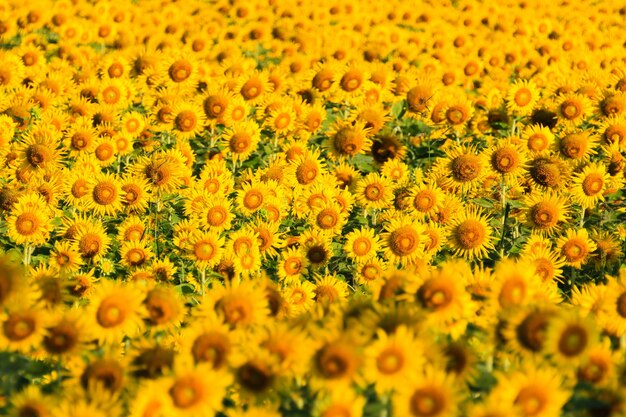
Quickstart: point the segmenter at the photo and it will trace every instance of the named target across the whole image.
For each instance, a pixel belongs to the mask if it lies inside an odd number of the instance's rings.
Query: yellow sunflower
[[[14,242],[19,245],[24,244],[38,246],[45,244],[49,237],[52,229],[51,218],[51,213],[46,203],[41,196],[34,194],[25,194],[17,199],[17,201],[13,207],[7,221],[8,229],[7,236]]]
[[[192,365],[181,362],[176,363],[173,375],[166,377],[160,382],[158,390],[163,398],[167,401],[164,407],[164,414],[181,416],[209,415],[221,410],[227,387],[232,383],[232,376],[228,373],[215,371],[205,364]]]
[[[392,398],[393,416],[399,417],[403,416],[420,417],[451,417],[458,414],[460,396],[452,377],[441,370],[436,369],[432,367],[426,367],[422,373],[413,373],[412,378],[405,381],[405,384],[400,385]]]
[[[113,344],[121,342],[125,336],[133,337],[141,332],[144,327],[143,318],[145,314],[145,310],[142,304],[144,297],[141,291],[132,284],[125,284],[109,280],[104,280],[99,283],[90,297],[90,302],[85,311],[86,324],[91,336],[104,344]]]
[[[528,362],[523,368],[507,374],[500,375],[497,386],[493,390],[491,394],[495,401],[499,402],[514,410],[523,417],[546,417],[558,415],[571,394],[563,386],[562,376],[560,371],[548,366],[534,365]]]
[[[581,268],[583,264],[587,262],[592,252],[597,249],[597,245],[590,238],[587,229],[568,229],[565,235],[560,237],[557,241],[556,244],[562,256],[565,260],[566,264],[575,268]]]
[[[385,231],[381,236],[382,243],[385,251],[386,258],[395,264],[410,265],[416,262],[423,253],[424,246],[426,242],[426,237],[424,233],[424,226],[416,220],[406,216],[402,216],[389,220],[384,226]]]
[[[256,122],[251,120],[235,122],[222,133],[222,140],[226,148],[227,153],[232,161],[238,162],[247,160],[256,149],[260,140],[260,129]]]
[[[396,389],[398,377],[405,381],[412,377],[414,370],[423,367],[423,348],[413,333],[406,326],[399,326],[392,335],[378,329],[376,340],[369,344],[364,353],[364,363],[363,377],[368,382],[374,384],[377,392],[383,394]]]
[[[568,204],[564,197],[552,191],[548,191],[544,193],[536,193],[532,194],[526,198],[527,211],[526,212],[526,223],[530,226],[532,230],[541,234],[550,235],[559,229],[559,223],[565,222],[568,218],[567,214]]]
[[[539,90],[532,80],[518,80],[510,86],[506,96],[507,105],[507,109],[515,115],[524,116],[530,114],[539,98]]]
[[[572,188],[571,187],[572,199],[584,208],[589,209],[596,207],[599,201],[604,201],[604,196],[603,194],[607,187],[609,180],[609,176],[604,167],[596,163],[591,163],[584,167],[582,171],[573,175]]]
[[[447,239],[448,244],[457,256],[461,256],[470,259],[485,257],[494,246],[492,239],[493,230],[489,223],[487,218],[482,214],[480,210],[474,207],[465,210],[450,224]]]

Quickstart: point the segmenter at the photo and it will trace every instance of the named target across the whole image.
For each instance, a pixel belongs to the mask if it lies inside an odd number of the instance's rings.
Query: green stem
[[[24,249],[24,255],[23,262],[26,270],[28,270],[29,266],[30,266],[32,253],[34,249],[30,244],[25,244]]]
[[[201,294],[203,298],[205,294],[206,280],[206,268],[202,268],[201,273]]]

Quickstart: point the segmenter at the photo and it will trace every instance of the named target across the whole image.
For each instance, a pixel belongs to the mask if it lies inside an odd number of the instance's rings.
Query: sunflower
[[[95,148],[93,154],[98,163],[102,167],[107,167],[111,165],[116,161],[117,157],[117,147],[115,143],[110,136],[100,136],[95,143]]]
[[[579,291],[581,304],[586,305],[586,310],[596,314],[598,321],[608,333],[616,335],[623,334],[626,328],[626,286],[623,280],[621,273],[619,278],[608,277],[608,286],[588,286],[585,290]]]
[[[437,94],[437,88],[436,83],[431,79],[426,77],[418,79],[415,85],[406,91],[407,115],[411,117],[415,117],[419,118],[429,113],[432,107],[433,101]]]
[[[459,393],[455,386],[452,377],[444,372],[431,367],[426,367],[422,374],[414,374],[414,378],[406,381],[406,384],[401,385],[395,393],[392,400],[394,416],[431,417],[451,417],[457,414],[458,410]]]
[[[225,126],[230,126],[233,124],[244,121],[248,116],[251,111],[250,103],[239,96],[236,96],[230,100],[227,108],[222,119]]]
[[[175,364],[174,374],[163,379],[160,384],[159,391],[162,397],[167,399],[163,414],[181,416],[210,415],[222,409],[222,402],[226,394],[226,390],[233,380],[230,374],[216,371],[205,364],[191,365],[180,362]]]
[[[137,240],[130,240],[132,241],[123,242],[119,250],[122,265],[128,268],[142,268],[154,255],[151,249],[145,241]]]
[[[284,280],[290,282],[297,281],[306,271],[308,264],[308,259],[304,253],[297,248],[287,248],[280,253],[280,257],[277,264],[278,272],[278,276],[280,280]]]
[[[318,62],[310,69],[304,75],[303,83],[307,83],[309,87],[315,89],[325,97],[331,94],[336,86],[336,81],[338,72],[341,68],[331,62]]]
[[[326,110],[321,103],[315,103],[307,107],[306,106],[299,116],[297,123],[299,128],[311,134],[318,132],[322,127],[325,120],[327,116]]]
[[[385,125],[391,120],[391,117],[386,109],[381,106],[375,105],[375,103],[369,103],[369,105],[357,112],[354,112],[355,118],[358,122],[364,123],[365,128],[369,130],[369,135],[375,135],[380,132]]]
[[[77,247],[72,242],[60,240],[54,243],[54,247],[50,254],[49,261],[50,266],[57,269],[62,274],[70,274],[78,271],[82,265],[83,261]]]
[[[575,127],[581,124],[582,122],[588,114],[591,105],[589,100],[587,97],[573,93],[569,93],[560,96],[555,100],[557,105],[556,110],[559,122],[560,122],[569,127]]]
[[[559,315],[551,319],[546,330],[545,352],[551,355],[552,359],[557,363],[565,366],[578,365],[587,358],[589,349],[596,344],[599,339],[599,333],[594,321],[588,317],[581,317],[577,311],[562,311]]]
[[[559,229],[559,223],[567,221],[567,211],[568,207],[566,199],[557,193],[550,191],[541,194],[539,193],[532,194],[526,198],[526,204],[528,208],[526,212],[526,222],[532,230],[541,234],[550,235]]]
[[[193,138],[202,132],[205,126],[205,117],[201,106],[193,102],[182,102],[172,106],[172,116],[173,132],[178,139],[185,140]]]
[[[525,358],[542,354],[546,345],[546,331],[551,320],[558,312],[556,308],[548,304],[542,304],[536,305],[534,304],[514,309],[506,315],[503,321],[501,333],[506,343],[507,348]]]
[[[607,186],[609,180],[609,176],[604,167],[596,163],[590,163],[583,168],[582,172],[573,175],[572,187],[571,191],[573,200],[579,204],[584,208],[589,209],[596,207],[599,201],[603,201],[604,197],[603,193]]]
[[[565,260],[566,264],[575,268],[581,268],[584,263],[586,263],[591,253],[597,249],[597,245],[590,238],[587,229],[568,229],[565,235],[559,238],[556,243],[561,255]]]
[[[439,173],[443,174],[439,184],[444,188],[466,193],[478,187],[481,183],[487,173],[488,164],[483,153],[477,152],[476,149],[470,146],[456,146],[446,152],[446,157],[439,161],[435,169]]]
[[[470,101],[463,95],[462,96],[458,96],[446,103],[445,107],[441,110],[444,116],[444,123],[457,132],[463,130],[473,115],[474,111],[474,107]]]
[[[222,140],[231,159],[236,162],[240,161],[242,162],[248,159],[251,154],[256,150],[260,140],[260,129],[254,121],[248,120],[239,122],[233,124],[224,131],[222,135]]]
[[[410,203],[409,206],[411,210],[417,213],[421,213],[427,215],[433,215],[439,206],[440,207],[443,203],[443,199],[444,195],[442,190],[430,181],[429,183],[411,187],[407,199]]]
[[[202,97],[202,106],[207,120],[207,124],[213,127],[219,123],[224,123],[223,118],[228,108],[230,102],[233,98],[233,94],[226,89],[213,86],[211,86]]]
[[[411,331],[406,326],[399,326],[393,334],[388,334],[379,329],[376,334],[376,340],[369,344],[364,353],[364,362],[363,376],[366,381],[375,385],[376,392],[382,394],[394,390],[397,386],[396,382],[399,377],[405,382],[410,379],[415,369],[419,369],[424,365],[422,356],[423,348]]]
[[[165,411],[165,407],[167,403],[167,398],[163,396],[159,390],[161,381],[157,380],[152,380],[148,381],[144,381],[138,385],[137,393],[129,403],[129,407],[128,412],[130,417],[144,417],[148,416],[152,413],[161,413]]]
[[[327,134],[328,138],[326,142],[326,146],[328,150],[328,154],[332,159],[342,160],[354,158],[355,156],[369,151],[371,144],[370,135],[371,129],[365,127],[365,122],[356,121],[355,123],[338,122],[334,126]]]
[[[199,76],[199,64],[192,55],[178,51],[177,53],[167,54],[161,62],[160,68],[158,68],[159,75],[166,80],[166,85],[183,91],[188,91],[195,87]]]
[[[208,295],[206,303],[206,308],[212,308],[231,329],[239,329],[248,328],[263,321],[270,313],[266,299],[262,291],[259,290],[257,281],[251,280],[243,280],[239,283],[227,283],[223,286],[214,287]]]
[[[147,317],[152,329],[171,329],[179,326],[185,314],[185,309],[184,302],[174,288],[170,286],[158,286],[148,291],[145,298],[144,303],[147,313]]]
[[[89,198],[89,179],[85,177],[84,173],[77,170],[70,171],[66,171],[63,177],[63,198],[66,203],[80,211],[87,211],[87,202]]]
[[[315,277],[314,299],[316,303],[326,306],[335,303],[341,303],[347,300],[348,292],[348,288],[346,283],[335,276],[327,274],[327,275]]]
[[[543,298],[552,301],[553,295],[550,291],[546,291],[544,295],[540,292],[549,289],[540,285],[534,274],[534,270],[522,261],[518,262],[508,259],[499,262],[496,266],[494,273],[495,277],[494,281],[489,290],[488,296],[497,310],[511,308],[528,304],[530,300]]]
[[[314,294],[315,287],[310,281],[298,281],[294,280],[283,287],[281,291],[284,299],[287,301],[290,316],[295,316],[308,311],[315,305]]]
[[[527,162],[527,156],[525,151],[521,146],[514,143],[510,138],[506,140],[499,141],[490,149],[486,152],[489,159],[491,169],[494,174],[501,177],[507,185],[514,185],[517,179],[521,176]]]
[[[43,347],[47,354],[53,357],[64,358],[74,357],[81,352],[86,341],[87,331],[83,312],[79,309],[72,309],[61,313],[57,313],[51,318],[42,342]]]
[[[229,363],[229,358],[233,348],[233,335],[228,325],[222,322],[216,314],[209,314],[200,321],[195,322],[193,325],[184,329],[180,336],[181,351],[186,354],[190,354],[195,364],[205,363],[215,370],[225,369]]]
[[[290,159],[288,154],[289,165],[286,170],[285,174],[289,184],[298,184],[307,187],[317,184],[326,173],[326,169],[325,165],[320,158],[321,158],[319,151],[315,150],[303,150],[301,154]]]
[[[343,212],[338,204],[334,202],[328,202],[315,208],[311,214],[311,219],[310,221],[314,227],[331,234],[335,234],[340,233],[347,220],[347,213]]]
[[[498,379],[498,383],[490,395],[495,401],[505,405],[511,410],[516,410],[522,417],[547,417],[559,414],[571,394],[563,386],[561,372],[551,367],[534,365],[528,362],[522,369],[501,375]]]
[[[98,284],[90,298],[90,302],[85,311],[85,318],[87,327],[92,337],[105,344],[112,344],[120,342],[126,336],[133,337],[141,332],[144,327],[142,320],[145,313],[142,303],[144,297],[141,291],[132,284],[124,284],[106,279]]]
[[[419,287],[416,294],[416,301],[428,314],[427,320],[435,325],[439,325],[443,323],[449,324],[453,322],[462,320],[471,315],[470,311],[475,308],[461,281],[452,277],[461,275],[465,264],[463,263],[450,262],[444,264],[439,269],[432,271]]]
[[[271,109],[263,125],[272,130],[277,136],[286,136],[296,128],[297,117],[293,109],[293,105],[289,102],[285,102]]]
[[[78,226],[75,234],[72,238],[76,245],[81,256],[85,261],[96,262],[100,260],[105,255],[109,248],[110,242],[110,238],[102,225],[91,220],[86,222],[82,225]]]
[[[139,241],[144,239],[148,235],[148,231],[145,223],[139,216],[131,215],[126,217],[122,223],[118,227],[118,232],[117,237],[119,241],[124,242]]]
[[[393,197],[393,185],[389,179],[380,175],[379,173],[373,172],[358,180],[356,184],[354,192],[356,201],[360,206],[367,210],[374,209],[383,209],[387,208],[391,205]]]
[[[448,244],[457,256],[461,256],[469,259],[480,258],[487,256],[488,250],[493,248],[492,235],[493,231],[487,219],[483,215],[479,209],[470,207],[464,211],[450,224],[447,239]]]
[[[595,146],[596,148],[597,141],[596,137],[591,135],[586,131],[581,131],[579,132],[574,132],[564,135],[555,142],[555,149],[564,159],[578,161],[582,162],[587,160],[591,155],[596,153]]]
[[[263,258],[274,258],[279,254],[278,250],[284,248],[284,243],[282,234],[279,230],[281,225],[276,221],[264,221],[258,220],[252,227],[253,231],[258,235],[259,250]]]
[[[523,129],[522,140],[525,140],[526,147],[533,156],[538,156],[549,150],[553,146],[554,140],[554,135],[548,127],[537,124],[529,124]]]
[[[69,150],[69,156],[76,156],[81,153],[92,153],[97,145],[97,132],[89,119],[85,117],[80,117],[64,132],[64,148]]]
[[[50,417],[56,405],[57,401],[52,397],[41,392],[41,388],[33,385],[27,387],[17,394],[15,394],[11,400],[12,406],[12,410],[11,415],[20,416],[29,415],[35,417]]]
[[[211,198],[202,208],[199,217],[201,227],[207,230],[214,230],[220,232],[230,229],[232,221],[234,217],[231,205],[230,200],[224,197],[219,197],[215,198]]]
[[[32,349],[40,346],[45,335],[46,327],[50,320],[49,314],[37,306],[23,306],[17,307],[3,313],[0,317],[2,324],[0,335],[0,346],[3,350],[7,350],[28,353]]]
[[[171,262],[169,258],[165,257],[160,257],[162,258],[153,262],[150,266],[150,271],[154,277],[155,281],[162,283],[169,282],[173,281],[178,268]]]
[[[224,239],[220,237],[218,233],[214,231],[195,231],[191,233],[186,244],[189,259],[193,261],[196,266],[201,269],[205,269],[208,267],[212,267],[218,264],[222,256],[224,244]]]
[[[230,254],[233,264],[234,273],[238,276],[247,279],[258,275],[261,268],[261,256],[257,247],[253,249],[245,250],[232,254]]]
[[[335,100],[339,101],[342,99],[348,100],[357,96],[360,95],[362,88],[366,83],[370,76],[365,67],[362,65],[355,62],[348,65],[342,68],[336,68],[334,82],[336,83],[336,87],[334,91]]]
[[[409,182],[409,178],[411,173],[409,166],[400,160],[396,159],[392,159],[383,163],[381,170],[381,174],[385,177],[389,178],[392,182],[400,186],[405,186]],[[415,175],[418,176],[419,175],[416,171]]]
[[[375,233],[374,229],[366,227],[361,227],[360,229],[352,231],[346,235],[346,242],[344,245],[344,251],[347,257],[351,258],[360,263],[363,262],[376,255],[380,247],[380,238]]]
[[[617,143],[620,150],[626,150],[626,118],[623,116],[611,116],[611,117],[604,119],[598,127],[598,131],[603,142],[607,144]]]
[[[34,194],[26,194],[18,198],[7,220],[8,229],[7,236],[14,242],[19,245],[32,245],[39,246],[45,244],[49,237],[52,227],[51,222],[51,212],[42,197]]]
[[[532,184],[542,189],[550,189],[557,190],[563,187],[569,178],[570,174],[568,166],[560,159],[553,157],[538,157],[530,161],[528,169],[528,173],[527,177]]]
[[[87,208],[94,214],[99,216],[108,215],[112,215],[119,211],[123,205],[120,197],[121,191],[118,178],[114,174],[100,173],[91,178],[88,182],[89,191],[88,194],[91,198],[87,198],[84,200]]]
[[[589,348],[587,359],[580,364],[577,370],[577,378],[579,382],[591,384],[596,387],[606,385],[613,380],[617,361],[615,353],[611,351],[610,343],[600,343]]]
[[[615,265],[622,259],[623,255],[621,248],[621,244],[616,235],[608,231],[600,231],[592,234],[592,238],[596,244],[597,248],[592,255],[592,261],[597,271],[598,270]]]
[[[227,172],[219,173],[206,169],[200,174],[199,184],[206,192],[212,195],[219,196],[225,195],[234,188],[233,179],[232,175]]]
[[[523,254],[522,259],[535,267],[535,274],[541,278],[543,282],[558,281],[563,281],[562,268],[565,264],[565,260],[557,253],[547,248],[543,248],[531,253]]]
[[[320,393],[319,398],[315,401],[312,413],[312,417],[362,417],[364,407],[366,402],[366,398],[354,392],[354,390],[348,387],[340,387]]]
[[[106,408],[96,402],[90,402],[85,399],[65,399],[59,402],[58,406],[53,410],[54,416],[80,417],[82,416],[103,417],[119,416],[119,410],[116,414],[116,407],[110,405]]]
[[[153,153],[149,158],[145,157],[139,159],[133,166],[131,170],[133,177],[137,177],[143,182],[147,182],[147,186],[143,190],[159,193],[169,193],[180,188],[183,183],[183,176],[185,172],[184,159],[183,155],[178,152],[170,150],[170,151],[162,151]]]
[[[539,91],[533,80],[518,80],[510,86],[506,96],[507,106],[507,110],[516,115],[521,116],[525,116],[531,113],[535,105],[539,98]]]
[[[313,355],[311,367],[312,373],[310,382],[313,389],[317,391],[321,389],[338,389],[344,386],[349,386],[357,376],[361,364],[363,359],[358,347],[344,336],[333,338],[329,336],[327,340],[322,343]]]
[[[241,185],[241,189],[237,190],[237,195],[236,200],[239,211],[246,216],[250,216],[264,208],[265,201],[269,196],[269,186],[262,182],[258,181],[254,181],[250,182],[246,182]]]
[[[409,265],[414,264],[423,253],[424,246],[426,242],[426,238],[424,234],[424,226],[416,220],[406,216],[401,216],[389,220],[384,226],[385,231],[381,236],[386,258],[395,264]]]

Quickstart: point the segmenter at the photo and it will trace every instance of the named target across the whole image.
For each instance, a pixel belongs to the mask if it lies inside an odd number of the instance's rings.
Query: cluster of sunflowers
[[[626,144],[626,8],[613,1],[552,3],[537,0],[381,2],[275,0],[159,1],[7,0],[0,4],[0,375],[1,414],[34,417],[164,416],[479,417],[626,416],[626,269],[620,269],[626,232],[623,190]]]

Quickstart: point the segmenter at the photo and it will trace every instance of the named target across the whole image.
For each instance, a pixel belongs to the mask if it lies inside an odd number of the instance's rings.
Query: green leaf
[[[402,100],[400,101],[395,103],[392,107],[391,113],[395,119],[401,119],[404,115],[406,112],[406,100]]]
[[[471,200],[471,202],[481,207],[488,208],[493,208],[494,206],[494,201],[486,198],[477,198],[479,199],[475,199]]]

